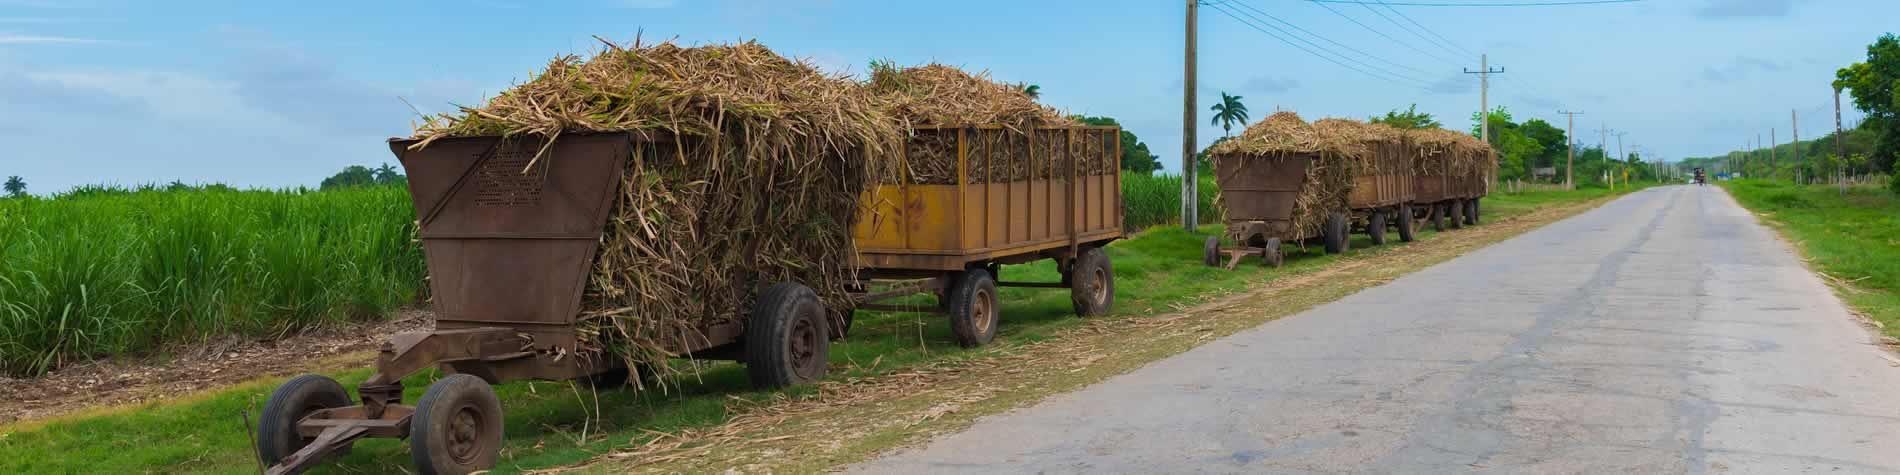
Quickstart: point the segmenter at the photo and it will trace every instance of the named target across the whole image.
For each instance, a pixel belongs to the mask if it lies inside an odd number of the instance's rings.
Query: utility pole
[[[1568,116],[1567,137],[1569,148],[1566,164],[1566,179],[1565,184],[1567,190],[1574,190],[1573,174],[1573,170],[1575,146],[1577,142],[1574,135],[1574,119],[1575,115],[1582,114],[1582,111],[1561,111],[1560,109],[1559,114],[1565,114]]]
[[[1776,167],[1776,153],[1775,149],[1778,144],[1778,139],[1775,137],[1776,129],[1771,128],[1770,141],[1768,145],[1768,160],[1769,171],[1768,178],[1772,181],[1778,174]]]
[[[1182,155],[1182,212],[1181,217],[1185,231],[1192,233],[1196,231],[1198,214],[1198,178],[1196,154],[1197,136],[1196,72],[1197,52],[1197,7],[1200,0],[1186,0],[1185,50],[1184,55],[1184,115]]]
[[[1618,133],[1612,134],[1618,138],[1619,152],[1617,159],[1619,161],[1625,160],[1627,156],[1624,154],[1623,143],[1622,138],[1629,132],[1616,132]]]
[[[1845,172],[1846,156],[1844,147],[1840,108],[1840,88],[1834,90],[1834,100],[1836,127],[1837,162],[1837,183],[1839,183],[1839,195],[1844,196],[1846,188],[1845,181]]]
[[[1762,144],[1761,139],[1761,135],[1758,131],[1753,147],[1751,150],[1751,159],[1758,161],[1760,160],[1760,149]]]
[[[1791,140],[1793,159],[1793,163],[1799,168],[1800,158],[1800,148],[1798,128],[1798,112],[1791,109]],[[1801,178],[1797,170],[1797,183]]]
[[[1488,79],[1489,74],[1501,74],[1505,72],[1502,67],[1493,70],[1488,65],[1488,54],[1481,54],[1481,68],[1477,72],[1465,68],[1463,73],[1480,75],[1481,81],[1481,107],[1480,111],[1481,133],[1480,139],[1487,144],[1491,144],[1489,137]]]

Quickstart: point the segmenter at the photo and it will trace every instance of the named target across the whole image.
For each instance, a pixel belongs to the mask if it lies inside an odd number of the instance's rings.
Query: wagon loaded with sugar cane
[[[1346,153],[1326,135],[1291,112],[1278,112],[1247,128],[1241,135],[1225,140],[1210,149],[1220,193],[1219,200],[1226,225],[1225,237],[1234,246],[1222,248],[1220,237],[1209,237],[1204,246],[1204,261],[1208,266],[1221,265],[1223,255],[1229,269],[1245,257],[1260,256],[1265,264],[1277,266],[1283,264],[1282,244],[1319,238],[1328,254],[1347,251],[1352,220],[1349,195],[1360,170],[1370,169],[1371,155]]]
[[[672,358],[733,359],[744,362],[754,385],[768,388],[811,382],[824,377],[830,340],[845,336],[853,310],[874,301],[938,290],[962,344],[979,344],[995,333],[997,283],[983,272],[1033,258],[1058,258],[1081,312],[1106,311],[1113,285],[1100,244],[1119,235],[1120,208],[1114,176],[1086,169],[1109,151],[1089,145],[1092,131],[1113,138],[1116,132],[1037,123],[1015,149],[987,142],[989,127],[929,128],[896,119],[898,101],[750,43],[684,48],[669,44],[608,48],[589,59],[558,57],[541,75],[459,115],[439,117],[389,145],[407,170],[437,318],[434,330],[395,335],[380,349],[373,373],[352,396],[330,377],[303,374],[276,388],[259,417],[255,449],[270,473],[298,473],[366,437],[407,438],[420,473],[469,473],[495,466],[503,439],[501,405],[491,385],[514,380],[577,380],[600,386],[662,384]],[[445,372],[413,406],[403,404],[403,378],[433,367]],[[954,136],[954,154],[911,154],[912,150]]]
[[[1448,226],[1455,229],[1468,224],[1477,224],[1481,199],[1487,194],[1489,179],[1496,166],[1495,153],[1490,147],[1471,135],[1437,128],[1407,131],[1406,145],[1411,151],[1416,175],[1414,179],[1414,223],[1431,226],[1435,230],[1443,230]]]
[[[1331,151],[1351,158],[1356,167],[1347,201],[1351,219],[1349,226],[1366,231],[1373,245],[1385,244],[1387,230],[1395,226],[1401,241],[1410,242],[1414,239],[1414,222],[1410,219],[1414,197],[1413,168],[1412,157],[1407,152],[1401,130],[1383,124],[1365,123],[1347,119],[1328,118],[1315,121],[1313,125]]]

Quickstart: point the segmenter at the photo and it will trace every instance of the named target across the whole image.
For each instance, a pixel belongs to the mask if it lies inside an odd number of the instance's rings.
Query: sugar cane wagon
[[[1365,231],[1373,245],[1385,244],[1387,230],[1395,227],[1402,242],[1414,241],[1414,223],[1411,219],[1414,193],[1412,160],[1405,147],[1401,131],[1383,124],[1365,123],[1347,119],[1321,119],[1312,124],[1319,131],[1331,152],[1354,158],[1353,163],[1361,165],[1356,167],[1347,201],[1352,228]]]
[[[948,315],[956,341],[965,347],[985,344],[994,337],[1000,318],[996,287],[1070,288],[1074,311],[1082,316],[1105,314],[1113,303],[1113,268],[1102,246],[1123,236],[1119,172],[1119,127],[1046,125],[1022,133],[997,124],[965,127],[933,126],[916,128],[903,151],[903,168],[910,169],[913,160],[955,164],[935,179],[908,174],[898,182],[878,185],[853,230],[862,266],[863,290],[884,283],[889,289],[861,294],[864,299],[909,295],[923,290],[939,296],[939,306],[929,307],[864,303],[856,308],[869,310],[938,312]],[[1055,260],[1061,282],[1016,282],[1000,280],[1002,266],[1045,260]]]
[[[1112,268],[1100,247],[1121,235],[1117,128],[1051,126],[1010,134],[1001,126],[921,127],[902,134],[856,86],[777,56],[756,43],[685,48],[669,44],[623,49],[613,45],[592,59],[558,58],[545,74],[465,114],[424,125],[414,137],[388,142],[406,170],[436,318],[433,330],[394,335],[378,350],[372,375],[350,395],[339,382],[321,375],[299,375],[274,390],[259,417],[254,448],[270,474],[300,473],[365,438],[407,438],[417,472],[463,474],[494,467],[503,441],[501,404],[491,385],[518,380],[569,380],[610,387],[668,367],[669,358],[741,360],[754,386],[770,388],[813,382],[825,376],[830,341],[846,336],[855,309],[907,310],[877,302],[935,292],[961,344],[979,346],[994,336],[998,319],[997,286],[1067,287],[1079,314],[1105,313],[1113,302]],[[1054,258],[1063,274],[1062,282],[997,282],[1000,266]],[[431,368],[446,372],[412,405],[403,403],[403,378]],[[922,161],[909,160],[913,151],[946,146]],[[913,167],[949,170],[953,175],[911,172]],[[627,84],[625,91],[596,84]]]
[[[1471,135],[1441,129],[1423,129],[1408,131],[1406,143],[1412,153],[1415,169],[1414,186],[1415,202],[1413,218],[1416,224],[1430,226],[1437,232],[1449,227],[1454,229],[1477,223],[1478,203],[1487,193],[1490,174],[1495,168],[1495,156],[1492,149]]]
[[[1225,236],[1232,247],[1222,247],[1220,236],[1209,236],[1204,245],[1204,263],[1210,266],[1224,265],[1230,269],[1247,257],[1259,257],[1265,265],[1283,265],[1282,244],[1320,240],[1326,253],[1340,253],[1348,251],[1352,216],[1348,196],[1357,172],[1370,157],[1356,157],[1340,154],[1316,129],[1291,112],[1279,112],[1249,127],[1243,134],[1216,145],[1210,150],[1220,191],[1219,200],[1226,226]]]

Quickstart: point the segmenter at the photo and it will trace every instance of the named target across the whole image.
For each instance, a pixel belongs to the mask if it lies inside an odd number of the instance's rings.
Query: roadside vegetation
[[[1781,231],[1797,246],[1812,267],[1839,290],[1838,294],[1852,307],[1880,325],[1885,335],[1900,336],[1900,258],[1900,197],[1879,185],[1849,187],[1844,191],[1833,185],[1796,185],[1781,181],[1746,179],[1717,182],[1745,207],[1759,214],[1764,221]]]
[[[415,302],[425,275],[420,250],[411,242],[414,214],[405,188],[375,185],[323,193],[305,190],[243,191],[222,187],[177,186],[134,188],[86,187],[51,198],[24,196],[0,200],[0,373],[31,376],[84,358],[150,352],[172,343],[200,341],[234,335],[278,336],[321,323],[380,319],[394,308]]]
[[[906,376],[941,363],[1003,357],[1060,334],[1103,321],[1138,321],[1276,280],[1323,271],[1346,259],[1368,252],[1404,252],[1409,243],[1372,247],[1361,234],[1347,256],[1333,256],[1287,247],[1292,254],[1285,268],[1274,269],[1251,263],[1229,272],[1200,264],[1201,240],[1222,230],[1216,224],[1191,235],[1175,227],[1155,228],[1107,247],[1117,271],[1115,314],[1093,319],[1074,318],[1066,290],[1004,288],[1001,297],[1003,323],[994,344],[971,350],[957,347],[943,318],[928,314],[869,312],[860,315],[849,338],[832,346],[830,385],[855,385],[870,378]],[[141,407],[120,407],[0,427],[0,473],[254,473],[257,469],[249,449],[245,413],[255,414],[278,381],[273,378]],[[496,387],[508,415],[501,473],[577,463],[614,450],[655,442],[661,435],[717,426],[753,408],[780,400],[817,397],[819,389],[808,386],[773,392],[752,390],[740,365],[720,362],[692,365],[680,362],[687,375],[666,391],[598,391],[565,383],[517,382]],[[1589,189],[1493,195],[1485,200],[1485,219],[1491,223],[1545,207],[1575,204],[1615,194],[1607,189]],[[392,473],[408,468],[407,446],[399,440],[365,440],[328,470],[338,473]],[[1005,268],[1008,280],[1054,281],[1060,278],[1050,262]],[[340,363],[330,374],[353,388],[368,372],[355,361]],[[419,397],[436,375],[422,373],[406,380],[407,401]],[[1125,190],[1131,203],[1143,202],[1133,190]],[[1425,232],[1421,243],[1437,239],[1435,233]]]

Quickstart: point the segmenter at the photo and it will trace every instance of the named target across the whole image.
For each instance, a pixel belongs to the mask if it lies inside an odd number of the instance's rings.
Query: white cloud
[[[58,36],[4,33],[0,33],[0,44],[99,44],[116,43],[115,41],[98,39]]]

